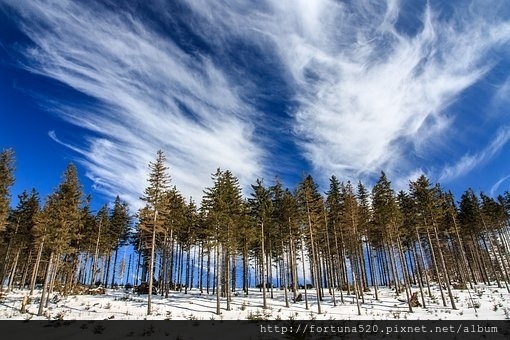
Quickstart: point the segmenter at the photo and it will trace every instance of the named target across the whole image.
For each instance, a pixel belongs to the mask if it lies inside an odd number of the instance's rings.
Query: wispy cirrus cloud
[[[500,128],[497,132],[495,138],[481,151],[475,154],[466,154],[456,163],[452,165],[449,165],[443,168],[439,176],[439,181],[447,181],[467,174],[477,166],[489,160],[502,150],[503,147],[507,144],[510,139],[510,127],[506,126]]]
[[[277,51],[297,103],[293,112],[293,126],[296,142],[305,156],[319,174],[327,176],[333,174],[346,179],[372,178],[383,169],[402,183],[435,161],[438,152],[451,151],[444,143],[462,149],[462,144],[455,141],[455,137],[463,133],[458,123],[463,120],[462,113],[448,110],[464,91],[480,81],[500,59],[493,53],[510,41],[510,22],[505,15],[509,13],[501,1],[471,1],[468,7],[462,2],[443,3],[431,1],[421,5],[414,4],[413,16],[405,12],[405,6],[413,6],[397,0],[378,1],[266,1],[255,6],[242,2],[192,0],[191,6],[206,22],[219,23],[220,31],[214,30],[215,38],[235,35],[251,40]],[[443,173],[454,174],[448,164],[442,164],[446,167]],[[450,158],[459,157],[458,153],[450,152]],[[476,158],[470,158],[475,167]],[[444,180],[454,176],[441,176]]]
[[[493,184],[489,191],[489,195],[493,197],[497,195],[497,191],[498,191],[502,183],[503,183],[510,178],[510,174],[501,178]]]
[[[510,43],[510,23],[503,0],[453,2],[429,1],[425,4],[409,4],[398,0],[370,1],[297,0],[227,1],[188,0],[177,2],[177,9],[157,0],[143,6],[112,9],[102,3],[56,2],[8,2],[20,12],[23,31],[33,40],[35,47],[25,51],[28,69],[62,82],[100,102],[89,106],[51,105],[53,109],[74,124],[93,132],[78,148],[89,175],[104,192],[123,190],[134,198],[145,184],[140,178],[146,173],[146,165],[159,147],[167,152],[174,180],[183,191],[197,196],[210,180],[209,175],[218,166],[231,169],[246,186],[258,176],[271,175],[283,168],[298,174],[304,165],[295,160],[303,156],[323,182],[332,174],[342,179],[371,180],[383,169],[396,183],[405,183],[419,172],[427,172],[446,182],[463,175],[496,154],[508,140],[507,129],[498,130],[488,145],[479,145],[479,152],[463,152],[463,129],[469,120],[451,107],[467,90],[481,81],[499,61],[498,50]],[[267,101],[268,112],[258,106]],[[281,105],[274,109],[274,101]]]
[[[398,176],[414,173],[422,164],[409,161],[409,154],[425,161],[430,154],[430,145],[437,145],[434,139],[448,139],[455,134],[452,124],[457,117],[446,109],[464,91],[481,79],[496,61],[489,55],[492,49],[510,40],[510,26],[508,21],[503,22],[456,9],[455,17],[450,20],[441,19],[432,6],[425,6],[419,19],[422,23],[416,33],[411,35],[397,28],[400,6],[400,1],[372,2],[364,1],[348,6],[336,2],[320,1],[312,11],[298,10],[308,17],[292,28],[292,23],[283,19],[285,15],[281,11],[282,27],[291,27],[278,41],[283,58],[291,71],[298,87],[298,99],[301,105],[295,114],[295,128],[299,135],[304,136],[300,143],[314,166],[322,172],[335,173],[348,178],[361,178],[375,174],[382,169]]]
[[[33,42],[33,46],[22,51],[26,59],[25,67],[31,71],[58,80],[97,101],[89,105],[64,104],[49,99],[46,105],[70,122],[94,133],[77,146],[62,142],[77,151],[97,189],[108,195],[124,194],[134,206],[146,183],[147,163],[154,160],[157,149],[165,150],[173,180],[185,195],[193,195],[195,199],[200,199],[203,187],[210,185],[210,175],[217,167],[228,168],[245,183],[260,173],[262,151],[252,139],[253,133],[252,116],[257,113],[242,100],[236,89],[207,55],[190,55],[168,38],[152,29],[133,13],[123,9],[111,10],[97,2],[58,1],[54,2],[9,2],[19,11],[21,28]],[[50,134],[57,140],[58,131]]]

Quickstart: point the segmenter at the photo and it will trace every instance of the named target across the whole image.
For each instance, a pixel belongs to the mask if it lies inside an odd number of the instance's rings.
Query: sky
[[[258,177],[271,185],[277,176],[291,190],[306,175],[310,173],[325,193],[332,175],[343,181],[362,182],[370,188],[384,170],[395,190],[407,190],[409,181],[423,174],[459,196],[469,187],[495,196],[510,189],[510,8],[506,0],[398,1],[265,0],[109,1],[30,1],[0,0],[0,149],[13,148],[16,155],[16,183],[12,189],[13,196],[35,187],[43,198],[57,186],[69,162],[77,165],[85,191],[100,205],[118,195],[136,208],[147,182],[148,163],[155,160],[157,149],[165,152],[172,181],[184,196],[200,201],[203,189],[212,185],[211,175],[219,168],[233,172],[247,195]]]

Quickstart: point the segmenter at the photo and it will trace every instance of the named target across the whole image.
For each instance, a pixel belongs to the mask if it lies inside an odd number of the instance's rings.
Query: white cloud
[[[422,7],[416,32],[406,32],[398,25],[403,5],[400,1],[267,0],[258,2],[188,0],[184,4],[192,32],[218,51],[239,39],[279,57],[278,64],[293,95],[292,125],[297,142],[303,154],[321,176],[354,180],[372,178],[382,169],[396,182],[402,184],[428,166],[418,163],[436,155],[446,143],[462,148],[454,139],[461,131],[453,126],[461,117],[462,112],[447,112],[449,108],[467,88],[477,83],[498,61],[493,51],[510,41],[510,23],[498,16],[504,7],[504,1],[473,1],[470,6],[456,3],[448,16],[433,4]],[[202,188],[210,184],[209,174],[218,166],[231,169],[246,184],[281,164],[265,164],[267,154],[271,152],[255,141],[254,130],[264,113],[255,112],[246,92],[248,79],[227,77],[222,69],[209,57],[196,52],[192,57],[169,40],[151,30],[142,20],[129,13],[93,10],[80,3],[62,1],[51,3],[24,2],[18,7],[27,21],[23,28],[36,44],[29,57],[38,62],[28,64],[32,70],[59,80],[101,101],[104,106],[90,111],[74,108],[60,108],[63,115],[72,122],[100,134],[101,138],[88,138],[86,148],[82,149],[89,176],[108,191],[122,188],[134,193],[146,184],[139,180],[146,172],[146,165],[159,147],[166,150],[175,182],[186,192],[196,194]],[[507,130],[501,130],[495,141],[479,154],[467,154],[456,163],[438,171],[440,180],[448,180],[462,175],[493,155],[499,140],[506,142]],[[158,11],[163,20],[173,20],[173,15],[162,6]],[[197,119],[192,119],[183,111],[182,104],[194,112]]]
[[[472,17],[456,23],[440,22],[432,8],[427,7],[422,17],[423,27],[414,37],[399,32],[395,27],[397,9],[396,2],[388,2],[386,8],[378,4],[361,2],[347,14],[333,3],[328,6],[328,14],[313,23],[318,26],[308,30],[322,32],[322,36],[303,35],[286,39],[290,32],[281,36],[278,41],[282,56],[301,88],[297,95],[301,105],[296,114],[296,132],[304,137],[301,145],[317,170],[336,173],[343,178],[357,178],[378,173],[382,168],[391,172],[415,166],[406,162],[407,152],[422,154],[434,138],[446,138],[452,119],[444,114],[445,110],[463,91],[481,78],[492,65],[486,58],[492,47],[502,41],[509,41],[510,26]],[[289,27],[290,22],[284,22],[282,26]]]
[[[489,192],[489,194],[491,197],[495,197],[496,196],[500,186],[504,182],[508,179],[510,178],[510,174],[499,179],[491,188]]]
[[[490,54],[500,46],[510,41],[510,23],[498,16],[505,11],[502,1],[474,1],[468,7],[463,4],[452,4],[453,12],[450,17],[429,4],[423,7],[418,32],[410,34],[397,27],[402,5],[399,0],[341,2],[328,0],[306,1],[267,1],[256,8],[248,2],[208,1],[193,0],[190,5],[210,23],[221,22],[222,30],[219,35],[236,35],[276,49],[288,74],[288,82],[292,84],[298,106],[294,113],[294,127],[296,136],[305,156],[319,173],[328,176],[333,173],[344,179],[370,178],[384,170],[391,176],[405,176],[396,180],[402,182],[410,178],[405,175],[420,172],[421,165],[409,160],[409,153],[425,160],[436,152],[434,147],[453,140],[455,133],[453,123],[458,121],[460,113],[446,111],[464,91],[482,78],[498,60]],[[469,163],[477,160],[464,158],[460,163]]]
[[[439,181],[451,181],[451,180],[464,175],[468,173],[477,166],[493,158],[507,144],[510,139],[510,127],[506,126],[499,129],[495,137],[487,147],[481,151],[475,154],[466,154],[455,164],[444,167],[439,176]]]
[[[185,196],[192,195],[196,200],[200,200],[203,188],[212,184],[209,176],[219,167],[230,169],[246,185],[260,172],[262,151],[252,140],[253,127],[250,123],[254,110],[242,100],[237,90],[207,56],[190,56],[170,40],[153,31],[138,18],[121,10],[114,12],[96,4],[68,1],[52,2],[12,2],[24,18],[20,24],[35,46],[24,52],[28,60],[25,67],[33,72],[56,79],[99,101],[99,105],[70,105],[49,100],[47,105],[70,122],[93,132],[95,137],[89,136],[80,146],[58,141],[80,153],[82,162],[98,190],[109,196],[121,194],[134,206],[140,205],[138,198],[146,185],[148,161],[154,161],[157,149],[163,149],[167,157],[173,181]],[[55,141],[58,131],[49,133]],[[193,118],[184,109],[194,113]]]

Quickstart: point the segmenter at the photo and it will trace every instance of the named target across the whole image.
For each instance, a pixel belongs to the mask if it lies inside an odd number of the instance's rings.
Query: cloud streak
[[[499,179],[496,183],[494,183],[489,191],[490,196],[492,196],[494,197],[499,189],[502,183],[506,181],[506,180],[510,178],[510,174],[506,176],[503,176],[505,177]]]
[[[302,33],[296,36],[297,29],[292,29],[279,39],[278,43],[283,57],[300,89],[298,99],[301,104],[295,115],[295,130],[302,136],[301,145],[312,164],[321,172],[332,173],[351,179],[373,175],[383,169],[393,174],[404,171],[415,172],[417,164],[407,163],[409,154],[425,159],[429,156],[430,146],[436,138],[447,138],[455,118],[447,114],[447,109],[463,91],[481,79],[491,67],[494,61],[487,58],[493,47],[508,41],[510,34],[509,23],[487,22],[487,18],[479,19],[468,13],[456,13],[456,22],[441,20],[430,6],[424,8],[421,17],[421,28],[413,35],[398,30],[399,1],[388,1],[384,4],[362,1],[348,8],[328,1],[324,1],[309,13],[301,9],[300,13],[316,14],[315,20],[301,20]],[[282,26],[292,27],[290,22],[284,22]]]
[[[80,145],[73,145],[98,190],[113,195],[123,191],[134,202],[145,185],[147,165],[159,147],[166,151],[174,181],[183,192],[198,198],[203,187],[210,185],[210,175],[218,166],[232,170],[246,187],[257,177],[271,176],[284,167],[299,174],[294,158],[304,157],[324,183],[331,174],[346,180],[372,180],[382,169],[399,184],[432,166],[439,180],[449,181],[463,175],[496,154],[508,140],[508,129],[501,129],[479,153],[460,152],[464,116],[452,107],[463,93],[484,78],[499,61],[497,51],[509,45],[510,23],[501,13],[508,13],[502,1],[451,2],[429,1],[421,7],[397,1],[269,0],[257,2],[188,0],[180,2],[173,8],[156,1],[138,9],[130,7],[112,9],[99,2],[6,2],[19,12],[22,29],[35,45],[22,51],[30,71],[55,79],[86,95],[88,101],[79,105],[49,102],[49,106],[70,122],[91,132]],[[285,103],[275,111],[261,109],[261,102],[278,101]],[[447,154],[437,167],[438,153]],[[290,154],[282,158],[281,150]]]
[[[431,1],[421,7],[412,9],[417,15],[412,19],[404,10],[404,4],[397,0],[344,2],[327,0],[307,1],[267,1],[257,7],[243,2],[216,1],[212,3],[198,0],[190,1],[192,8],[210,23],[221,22],[219,32],[215,29],[214,36],[229,36],[233,34],[276,50],[295,95],[293,99],[297,104],[293,114],[293,128],[297,144],[316,172],[326,177],[333,174],[345,179],[371,179],[383,169],[400,182],[404,182],[437,159],[437,149],[448,152],[444,145],[449,142],[457,148],[464,147],[454,139],[461,131],[462,113],[449,110],[462,93],[482,79],[500,61],[493,53],[508,44],[510,35],[510,22],[503,16],[508,13],[501,1],[474,1],[468,6],[460,2],[451,2],[451,8],[443,8],[441,2]],[[459,157],[456,152],[449,152],[449,158]],[[448,164],[444,164],[446,174],[452,170]],[[400,24],[404,20],[411,21],[407,26]]]
[[[510,127],[506,126],[499,129],[495,137],[486,148],[475,154],[465,154],[456,164],[445,166],[442,170],[439,176],[439,181],[449,181],[467,174],[476,167],[485,162],[491,159],[503,149],[510,139]]]
[[[97,189],[110,196],[123,193],[131,204],[138,205],[137,199],[146,184],[147,164],[155,158],[155,152],[161,148],[166,153],[174,183],[187,195],[200,199],[204,187],[210,184],[210,175],[217,167],[228,168],[244,182],[261,172],[259,161],[263,153],[252,140],[253,127],[250,121],[256,112],[241,99],[235,88],[206,55],[191,56],[170,40],[150,29],[140,19],[123,10],[114,12],[96,3],[88,8],[85,3],[67,1],[55,2],[34,2],[10,3],[19,10],[22,19],[22,30],[34,41],[34,46],[23,51],[27,61],[25,67],[31,71],[57,80],[100,102],[88,105],[69,105],[49,100],[47,105],[71,123],[94,133],[72,149],[81,154],[88,176],[94,181]]]

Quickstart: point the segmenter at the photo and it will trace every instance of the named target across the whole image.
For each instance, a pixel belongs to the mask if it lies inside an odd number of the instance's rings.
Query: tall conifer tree
[[[166,158],[162,150],[158,150],[155,162],[149,162],[149,173],[148,184],[141,199],[146,202],[146,207],[144,208],[148,215],[144,215],[151,219],[144,222],[150,226],[151,241],[150,242],[149,269],[149,285],[147,311],[147,316],[152,313],[151,305],[154,276],[154,269],[156,242],[156,234],[161,229],[161,224],[157,214],[163,214],[166,212],[166,208],[164,204],[164,197],[169,187],[170,181],[170,176],[168,173],[168,168],[165,163],[166,162]]]
[[[267,269],[267,251],[265,246],[269,238],[265,237],[271,227],[273,208],[273,203],[271,199],[271,191],[263,185],[263,180],[257,179],[256,184],[252,186],[251,198],[248,200],[252,216],[256,224],[260,229],[259,237],[260,237],[261,250],[262,276],[261,281],[263,296],[263,308],[266,309],[267,307],[266,291],[267,279],[266,275]]]
[[[42,224],[45,235],[45,241],[44,246],[50,251],[50,258],[48,262],[45,276],[43,290],[38,315],[42,315],[45,294],[49,294],[53,288],[53,283],[58,267],[71,256],[77,256],[77,249],[73,247],[74,241],[80,238],[79,230],[81,230],[82,216],[81,207],[84,201],[83,198],[82,186],[79,181],[77,169],[71,162],[64,173],[62,182],[54,192],[48,196],[47,200],[38,220],[38,224]]]
[[[316,242],[320,232],[325,230],[324,219],[323,199],[318,190],[318,186],[313,179],[311,175],[307,175],[299,185],[297,191],[297,201],[300,208],[303,219],[302,224],[308,229],[307,233],[309,244],[309,252],[313,278],[312,282],[314,283],[316,292],[317,310],[318,314],[322,314],[321,305],[321,300],[319,272],[319,257],[317,251],[317,246]]]
[[[10,209],[10,200],[11,196],[10,189],[14,183],[15,178],[14,177],[14,151],[11,149],[5,149],[0,154],[0,232],[4,229],[6,224]]]

